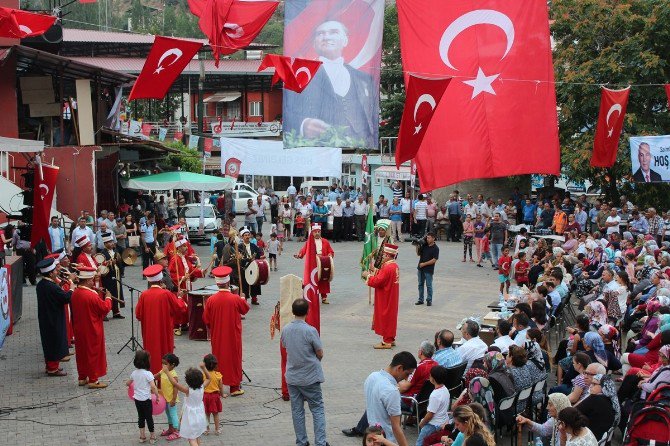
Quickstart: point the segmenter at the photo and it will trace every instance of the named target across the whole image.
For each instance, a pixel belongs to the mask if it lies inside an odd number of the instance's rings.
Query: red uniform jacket
[[[102,300],[97,292],[87,287],[79,286],[74,290],[71,301],[72,322],[76,343],[76,361],[79,378],[84,379],[88,377],[90,381],[95,382],[100,376],[104,376],[107,368],[103,319],[111,310],[111,299]]]
[[[239,386],[242,380],[242,326],[241,317],[248,312],[250,308],[247,300],[228,291],[220,291],[206,299],[203,320],[209,328],[211,339],[212,352],[217,358],[219,362],[219,370],[222,375],[222,380],[225,385],[232,386]]]
[[[321,255],[334,257],[334,252],[330,244],[323,236],[320,240],[322,241],[322,245],[321,252],[318,251],[318,244],[317,247],[317,256]],[[326,281],[319,281],[318,284],[320,294],[327,294],[331,292],[330,287],[330,282]],[[302,258],[306,255],[308,247],[308,242],[306,242],[298,253],[298,257]]]
[[[393,261],[388,261],[377,272],[374,276],[370,276],[367,281],[367,285],[375,289],[374,312],[374,321],[373,326],[375,333],[386,338],[395,338],[397,330],[397,321],[399,298],[399,269],[397,264]]]
[[[174,352],[174,338],[173,327],[176,321],[182,319],[187,311],[186,303],[172,292],[157,285],[152,285],[149,289],[141,293],[135,311],[136,317],[141,323],[142,336],[144,349],[150,353],[151,372],[155,374],[160,371],[162,364],[162,358],[165,354]]]

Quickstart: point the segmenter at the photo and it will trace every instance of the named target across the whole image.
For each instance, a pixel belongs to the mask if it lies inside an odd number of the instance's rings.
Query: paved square
[[[329,305],[322,307],[322,337],[325,355],[323,363],[326,380],[323,386],[328,430],[328,440],[331,445],[359,445],[361,440],[344,437],[339,430],[354,426],[364,409],[363,382],[370,372],[385,367],[395,352],[407,350],[416,355],[421,340],[430,339],[441,328],[455,329],[455,325],[465,316],[486,314],[486,305],[497,296],[497,276],[490,266],[478,269],[473,262],[462,263],[462,244],[439,241],[440,257],[435,270],[433,307],[414,306],[417,296],[416,264],[419,260],[411,243],[401,243],[398,261],[401,272],[401,286],[397,346],[393,351],[371,349],[380,339],[370,331],[371,317],[367,288],[360,279],[359,261],[363,244],[355,242],[334,243],[336,272]],[[42,445],[46,442],[63,445],[128,445],[137,443],[136,411],[127,397],[124,382],[132,371],[133,352],[126,350],[116,353],[130,336],[130,305],[123,309],[126,320],[111,320],[104,325],[107,346],[108,374],[102,379],[111,385],[105,390],[89,390],[77,386],[75,360],[63,364],[68,377],[46,378],[37,322],[35,286],[25,286],[23,315],[0,353],[0,407],[0,444]],[[257,445],[295,445],[289,403],[279,399],[280,374],[279,335],[270,341],[269,321],[278,298],[279,276],[291,273],[302,276],[302,261],[292,257],[302,244],[288,241],[278,263],[279,271],[271,273],[270,283],[263,287],[260,306],[253,306],[244,323],[244,369],[253,382],[243,384],[247,394],[241,397],[223,399],[222,436],[202,436],[202,444]],[[209,342],[189,341],[187,335],[176,339],[176,352],[182,364],[176,369],[181,378],[187,367],[196,365],[209,350]],[[127,283],[143,289],[146,285],[141,279],[140,265],[126,269]],[[406,428],[409,444],[416,442],[416,428]],[[156,417],[157,431],[166,427],[165,415]],[[208,247],[195,247],[203,259],[208,257]],[[201,279],[194,284],[198,287],[214,283],[212,279]],[[312,419],[308,415],[308,431],[313,445]]]

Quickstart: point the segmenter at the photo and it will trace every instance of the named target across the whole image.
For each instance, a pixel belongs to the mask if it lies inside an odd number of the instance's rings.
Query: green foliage
[[[665,82],[670,78],[670,13],[667,0],[553,0],[550,12],[553,20],[552,34],[556,41],[554,64],[557,84],[556,89],[559,112],[559,122],[563,172],[570,178],[581,181],[587,179],[602,189],[608,199],[614,199],[625,188],[634,202],[644,205],[661,204],[661,197],[669,195],[670,187],[666,185],[636,185],[628,183],[631,178],[629,139],[632,135],[666,134],[670,124],[666,98],[662,87],[632,87],[622,136],[615,165],[610,169],[593,168],[589,166],[599,109],[600,86],[579,84],[609,83],[611,89],[622,88],[630,84],[657,84]]]
[[[169,154],[165,161],[165,165],[174,169],[178,168],[183,171],[198,173],[202,173],[202,155],[198,150],[189,148],[182,143],[177,141],[172,142],[166,142],[165,145],[173,149],[177,149],[182,153],[178,154]]]
[[[380,136],[394,137],[398,135],[405,99],[405,94],[400,49],[396,4],[387,6],[385,11],[382,53],[382,69],[380,82],[381,108],[381,119],[386,122],[380,129]]]
[[[284,137],[284,143],[286,148],[310,146],[345,147],[350,148],[361,148],[366,146],[365,140],[348,136],[348,126],[331,126],[318,138],[305,138],[293,129],[289,132],[285,132]]]

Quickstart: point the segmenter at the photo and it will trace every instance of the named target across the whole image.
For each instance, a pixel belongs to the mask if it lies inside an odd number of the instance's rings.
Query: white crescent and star
[[[231,38],[238,38],[242,37],[245,33],[243,27],[238,24],[234,23],[226,23],[223,28],[224,28],[225,32],[226,35]]]
[[[614,129],[609,125],[609,120],[612,114],[615,112],[620,116],[622,111],[622,107],[620,104],[616,103],[610,107],[606,116],[606,124],[608,128],[608,137],[612,137]]]
[[[420,95],[415,105],[413,114],[414,120],[416,124],[417,114],[418,110],[421,104],[426,103],[430,106],[434,112],[436,106],[436,102],[433,96],[429,94],[425,93]],[[422,124],[420,121],[415,128],[414,135],[418,134],[422,129]]]
[[[182,57],[183,53],[179,48],[171,48],[163,53],[159,59],[157,64],[157,68],[154,70],[154,74],[159,74],[166,68],[172,65],[179,59]],[[174,56],[170,63],[165,66],[161,65],[168,56]]]
[[[19,25],[19,30],[26,34],[24,35],[29,35],[33,33],[32,29],[25,25]]]
[[[307,67],[300,67],[295,73],[297,79],[298,74],[303,73],[305,73],[307,77],[307,81],[305,84],[305,85],[309,83],[312,79],[312,75],[310,71]]]
[[[45,196],[49,194],[50,190],[48,186],[45,184],[43,183],[39,185],[39,189],[44,189],[44,193],[41,195],[41,199],[44,200]]]
[[[455,39],[460,33],[473,26],[483,24],[493,25],[499,28],[505,33],[506,39],[506,48],[501,60],[506,57],[514,44],[515,36],[515,31],[514,24],[508,16],[496,10],[481,9],[466,13],[454,20],[445,30],[441,38],[439,45],[439,50],[440,56],[445,65],[454,70],[458,70],[452,63],[449,58],[449,50],[451,45]],[[462,81],[467,85],[473,87],[472,99],[484,92],[496,95],[491,83],[499,77],[500,73],[488,76],[483,71],[479,66],[476,78],[468,81]]]

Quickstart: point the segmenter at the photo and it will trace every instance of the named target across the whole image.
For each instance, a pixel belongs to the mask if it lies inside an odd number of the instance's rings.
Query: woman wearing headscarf
[[[536,423],[529,419],[522,416],[517,416],[517,422],[521,425],[527,425],[531,432],[542,438],[549,438],[550,440],[549,446],[562,446],[560,442],[560,437],[558,434],[558,425],[557,421],[558,413],[565,408],[572,406],[566,395],[559,393],[553,393],[548,396],[547,410],[548,414],[547,421],[542,424]]]
[[[607,370],[616,371],[620,370],[622,366],[621,362],[615,357],[613,353],[606,350],[601,336],[595,332],[589,332],[585,334],[584,341],[586,352],[592,360],[592,362],[597,362],[603,365]]]
[[[621,414],[621,410],[614,383],[609,376],[601,374],[596,374],[591,379],[589,391],[589,395],[575,406],[582,414],[588,418],[588,427],[598,440],[602,439],[605,433],[612,427],[618,424]]]
[[[639,334],[638,339],[633,341],[635,353],[643,353],[646,351],[640,351],[651,341],[658,331],[659,327],[659,315],[658,311],[662,305],[656,300],[649,300],[646,305],[646,312],[647,318]]]
[[[670,366],[667,365],[669,361],[668,357],[670,354],[670,349],[667,344],[659,349],[659,357],[663,356],[665,359],[663,360],[664,364],[663,366],[659,368],[647,378],[643,378],[641,382],[637,385],[641,390],[641,398],[644,399],[660,385],[670,383]]]
[[[619,336],[619,332],[613,325],[606,324],[598,328],[597,332],[601,337],[605,346],[605,349],[611,352],[616,357],[620,356]]]
[[[590,302],[586,307],[586,312],[589,317],[590,324],[597,328],[606,324],[607,324],[607,311],[605,307],[601,301],[596,300]]]
[[[618,391],[618,398],[620,402],[622,402],[633,397],[639,387],[637,386],[646,379],[650,379],[658,370],[669,365],[670,365],[670,345],[664,345],[659,349],[658,354],[659,361],[652,365],[646,364],[641,368],[634,367],[628,370]]]

